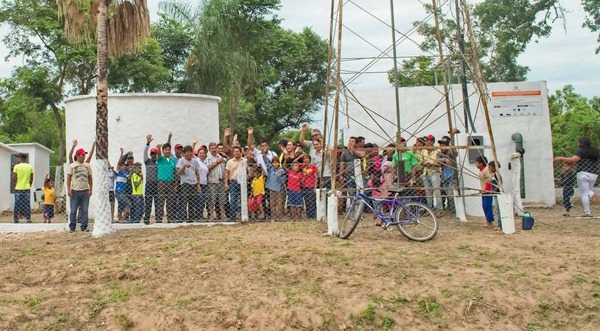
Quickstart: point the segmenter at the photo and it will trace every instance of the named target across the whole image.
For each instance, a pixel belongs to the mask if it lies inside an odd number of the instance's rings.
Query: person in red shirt
[[[301,167],[304,179],[302,187],[302,194],[306,208],[307,218],[312,219],[316,218],[316,195],[315,191],[317,183],[318,174],[318,170],[315,164],[312,164],[310,155],[304,154],[302,157],[302,162]]]
[[[288,179],[287,184],[288,196],[288,200],[287,204],[289,208],[290,212],[290,217],[293,219],[301,219],[301,211],[303,206],[302,195],[302,185],[304,180],[304,176],[302,171],[301,171],[298,163],[294,161],[291,165],[290,168],[286,168],[287,177]],[[284,168],[286,165],[284,163]]]

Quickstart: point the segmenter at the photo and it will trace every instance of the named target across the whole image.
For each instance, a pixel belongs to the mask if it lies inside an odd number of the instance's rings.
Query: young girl
[[[265,216],[263,207],[262,203],[264,198],[265,192],[265,177],[263,173],[262,167],[258,166],[259,167],[254,168],[252,173],[251,194],[250,198],[248,200],[248,211],[252,214],[258,213],[258,217],[264,220]]]
[[[299,164],[297,162],[293,162],[290,167],[286,171],[288,180],[287,184],[288,194],[288,206],[290,210],[290,217],[293,219],[301,219],[301,211],[303,206],[302,195],[301,189],[303,180],[303,174],[300,170]]]
[[[115,194],[118,204],[117,212],[118,214],[118,222],[129,221],[129,213],[131,206],[131,201],[125,189],[127,183],[130,179],[125,164],[120,164],[118,167],[118,172],[115,173],[116,178],[115,182]]]
[[[315,164],[312,164],[310,155],[304,154],[302,157],[303,164],[302,162],[301,167],[303,175],[302,195],[306,206],[306,210],[307,218],[312,219],[316,219],[316,195],[315,190],[317,186],[318,170]]]
[[[43,190],[44,198],[44,213],[43,215],[44,223],[51,223],[54,216],[54,207],[56,199],[55,191],[53,187],[53,181],[46,173],[44,180],[44,186]]]
[[[490,195],[492,186],[491,182],[493,177],[493,175],[490,171],[487,166],[487,160],[484,156],[480,156],[476,158],[476,166],[479,171],[479,175],[480,185],[482,196],[482,206],[487,224],[485,225],[488,227],[493,227],[494,218],[493,205],[493,195]]]
[[[143,180],[142,168],[140,162],[134,162],[134,170],[130,176],[131,180],[132,191],[131,202],[132,205],[131,210],[131,221],[134,223],[140,223],[144,213]],[[149,224],[149,221],[146,221],[146,224]]]

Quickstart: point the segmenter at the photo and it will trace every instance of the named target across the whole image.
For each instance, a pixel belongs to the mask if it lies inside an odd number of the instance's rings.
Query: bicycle
[[[405,191],[401,189],[388,191],[395,193],[393,198],[383,199],[370,197],[358,191],[347,210],[339,228],[339,238],[346,239],[351,235],[356,228],[363,215],[364,207],[367,206],[382,222],[381,226],[384,230],[395,225],[402,235],[410,240],[422,242],[430,240],[437,234],[439,227],[437,217],[432,209],[422,202],[415,200],[418,197],[402,196],[399,194]]]

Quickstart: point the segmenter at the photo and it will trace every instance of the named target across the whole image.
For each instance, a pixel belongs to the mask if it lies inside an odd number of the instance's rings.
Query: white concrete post
[[[354,162],[354,169],[356,188],[357,190],[362,192],[365,188],[364,185],[362,173],[362,160],[360,159],[355,159]]]
[[[238,182],[240,183],[241,207],[241,222],[247,222],[249,217],[248,216],[248,207],[247,172],[247,163],[246,159],[242,159],[240,163],[240,168],[238,174]]]
[[[327,222],[328,230],[327,234],[331,236],[339,236],[338,217],[338,199],[336,193],[332,191],[327,198],[328,207],[327,212]]]
[[[521,186],[520,188],[521,180],[521,153],[513,153],[510,160],[512,172],[512,189],[511,193],[513,198],[514,212],[517,216],[522,216],[523,212],[523,207],[521,197]]]
[[[316,209],[317,221],[322,221],[326,220],[327,216],[326,212],[327,210],[326,206],[327,202],[327,190],[325,189],[316,189]]]
[[[515,228],[513,208],[513,199],[511,194],[506,193],[502,193],[498,195],[496,200],[498,204],[500,212],[499,218],[500,218],[502,225],[502,231],[506,234],[511,234],[515,233]]]
[[[460,195],[458,190],[454,189],[453,191],[454,197],[453,196],[454,201],[456,216],[459,221],[467,221],[466,216],[464,202],[463,198],[458,196]]]

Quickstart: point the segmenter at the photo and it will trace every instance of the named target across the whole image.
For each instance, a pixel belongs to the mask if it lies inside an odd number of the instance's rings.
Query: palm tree
[[[245,48],[236,28],[236,18],[242,5],[239,0],[205,0],[202,5],[195,8],[186,3],[170,1],[160,3],[160,8],[168,17],[177,21],[181,24],[190,27],[193,32],[193,47],[192,52],[186,63],[186,88],[187,92],[222,96],[228,105],[229,121],[229,127],[235,130],[237,118],[237,109],[243,95],[243,87],[256,77],[257,66],[249,51]]]
[[[108,163],[108,55],[117,57],[127,53],[139,51],[140,44],[150,35],[150,20],[146,0],[57,0],[59,15],[64,25],[64,30],[68,41],[75,44],[89,44],[95,41],[97,54],[97,90],[96,139],[97,159],[95,173],[96,181],[96,208],[93,235],[99,236],[112,232],[112,216],[108,199],[106,171]]]

